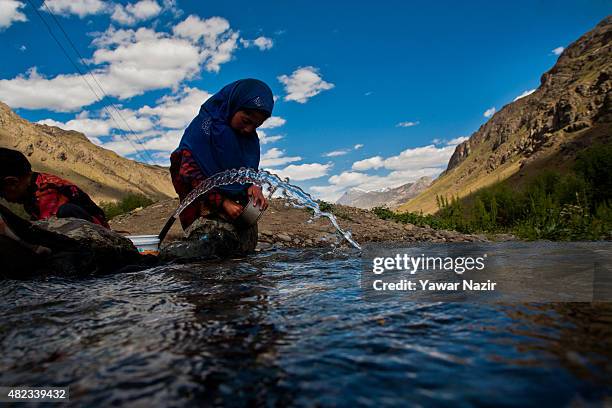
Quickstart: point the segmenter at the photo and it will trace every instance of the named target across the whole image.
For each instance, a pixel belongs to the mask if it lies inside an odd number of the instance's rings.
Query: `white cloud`
[[[167,95],[158,100],[158,105],[151,107],[146,105],[139,109],[140,114],[154,117],[157,123],[163,127],[177,129],[184,129],[198,113],[201,105],[212,95],[205,91],[196,88],[184,87],[174,95]]]
[[[327,175],[329,170],[332,166],[332,164],[311,163],[307,164],[295,165],[290,165],[282,169],[272,169],[267,171],[273,172],[282,178],[288,178],[293,181],[301,181],[319,178]]]
[[[469,139],[469,137],[462,136],[450,140],[446,142],[446,145],[449,146],[455,146]]]
[[[370,175],[360,172],[346,171],[338,175],[334,175],[327,180],[329,184],[314,186],[310,188],[314,195],[326,201],[334,202],[346,191],[351,188],[356,188],[367,191],[378,190],[385,188],[396,187],[414,181],[423,176],[436,177],[442,170],[442,168],[424,168],[419,170],[393,171],[384,176]]]
[[[361,144],[356,144],[352,148],[340,149],[328,152],[323,154],[324,157],[336,157],[345,155],[349,153],[353,150],[357,150],[362,148],[365,145]]]
[[[47,11],[46,5],[53,13],[65,16],[70,15],[76,15],[82,18],[88,15],[93,15],[102,13],[108,11],[108,4],[101,0],[46,0],[40,9],[44,11]]]
[[[163,133],[159,136],[150,138],[142,142],[142,147],[146,150],[158,150],[166,152],[170,152],[177,148],[183,135],[182,131],[174,130],[176,131],[168,131]]]
[[[434,138],[431,142],[435,145],[455,146],[459,144],[464,141],[469,139],[469,137],[462,136],[450,140],[438,138]]]
[[[285,156],[285,151],[277,148],[272,148],[261,156],[260,163],[260,167],[275,167],[280,166],[297,161],[300,161],[302,158],[298,156]]]
[[[158,33],[149,29],[142,28],[132,34],[130,41],[124,41],[115,47],[109,46],[96,50],[93,55],[93,60],[95,64],[104,66],[100,81],[104,86],[105,91],[109,94],[123,99],[138,95],[148,90],[174,87],[184,80],[194,77],[200,70],[201,55],[198,47],[183,39],[175,38],[169,38],[162,33]]]
[[[114,10],[111,16],[111,19],[116,22],[125,25],[132,25],[136,23],[150,19],[160,14],[163,8],[154,0],[141,0],[137,2],[125,5],[115,4]]]
[[[109,149],[122,156],[133,155],[136,153],[134,145],[141,151],[159,151],[167,154],[168,158],[171,153],[178,145],[182,136],[182,131],[173,130],[158,132],[152,136],[149,136],[141,134],[137,136],[141,143],[132,135],[114,136],[112,140],[101,144],[104,148]],[[158,157],[162,156],[159,153]]]
[[[398,155],[387,158],[383,161],[383,167],[387,169],[396,170],[404,170],[415,171],[423,168],[434,167],[445,167],[455,149],[455,145],[449,145],[439,148],[433,145],[426,146],[408,149],[404,150]]]
[[[268,50],[272,48],[274,44],[273,40],[267,37],[261,36],[254,40],[240,39],[240,43],[246,48],[253,46],[257,47],[262,51]]]
[[[525,91],[521,94],[515,98],[513,99],[513,103],[514,102],[522,98],[531,94],[537,90],[535,89],[531,89],[526,91]]]
[[[283,126],[286,122],[287,121],[283,118],[278,116],[272,116],[266,120],[260,127],[259,129],[270,129]]]
[[[45,119],[37,122],[37,123],[51,126],[55,126],[67,130],[72,130],[84,133],[87,137],[92,138],[109,135],[112,128],[108,121],[101,119],[94,119],[85,118],[81,119],[75,119],[65,122],[61,122],[50,119]]]
[[[368,191],[399,186],[416,180],[421,177],[426,176],[434,177],[443,171],[458,142],[463,141],[465,138],[455,138],[442,147],[431,145],[408,149],[395,156],[385,158],[381,156],[375,156],[353,163],[351,171],[345,171],[340,174],[331,176],[328,180],[328,185],[311,186],[311,191],[321,198],[330,201],[336,201],[348,188],[357,188]],[[376,175],[364,173],[366,170],[382,169],[391,170],[385,175]]]
[[[565,48],[561,46],[558,47],[552,50],[552,53],[555,55],[559,56],[563,52]]]
[[[328,152],[323,154],[324,157],[336,157],[348,154],[349,151],[351,151],[347,149],[343,149],[341,150],[337,150]]]
[[[380,156],[376,156],[358,161],[352,164],[352,170],[360,170],[360,171],[364,170],[375,169],[383,167],[384,159]]]
[[[261,144],[263,145],[273,143],[282,139],[283,139],[283,135],[267,135],[267,133],[263,130],[257,130],[258,136]]]
[[[385,158],[378,156],[373,157],[353,163],[352,170],[362,171],[367,170],[384,168],[389,170],[416,171],[423,168],[437,167],[442,168],[446,166],[450,157],[454,151],[456,144],[448,144],[442,147],[438,147],[431,145],[407,149],[403,151],[398,155]],[[452,141],[455,142],[463,139],[459,138]]]
[[[274,43],[272,39],[268,38],[269,37],[260,36],[253,41],[253,44],[263,51],[263,50],[267,50],[272,48]]]
[[[19,48],[19,49],[21,52],[25,52],[27,49],[26,45],[21,45]]]
[[[24,22],[28,20],[25,14],[20,11],[25,7],[25,3],[19,1],[13,0],[0,0],[0,31],[11,26],[15,22]]]
[[[332,89],[335,85],[331,83],[324,81],[320,75],[318,68],[308,66],[296,69],[290,76],[286,75],[279,76],[278,79],[284,86],[287,94],[284,98],[285,101],[295,101],[299,103],[306,103],[308,99],[318,94],[323,91]]]
[[[495,114],[496,110],[496,108],[494,107],[492,107],[488,109],[483,113],[483,116],[489,118]]]
[[[154,125],[150,118],[138,114],[138,112],[128,109],[113,109],[109,108],[94,115],[87,111],[83,111],[73,119],[66,122],[62,122],[51,119],[44,119],[36,123],[59,127],[66,130],[74,130],[83,133],[91,139],[110,135],[112,129],[120,130],[125,132],[132,131],[136,133],[141,133],[153,129]]]
[[[174,34],[179,37],[189,39],[192,43],[200,45],[202,58],[205,62],[207,71],[218,72],[220,69],[220,65],[231,60],[233,53],[238,45],[239,34],[231,29],[228,21],[221,17],[213,17],[203,20],[196,16],[190,15],[185,20],[174,27],[173,30]]]
[[[285,119],[279,116],[271,116],[259,127],[257,131],[259,138],[261,144],[268,144],[273,143],[284,138],[282,135],[268,135],[266,130],[281,127],[285,125],[286,121]]]
[[[108,109],[110,110],[101,112],[101,116],[107,120],[112,120],[117,129],[125,131],[132,131],[137,133],[144,132],[153,128],[154,124],[150,117],[145,116],[136,111],[129,109]],[[112,118],[108,116],[112,114]]]
[[[350,186],[354,186],[362,184],[368,180],[371,176],[364,173],[348,171],[345,171],[338,175],[331,176],[328,181],[332,184],[337,185]]]
[[[96,97],[88,87],[84,80],[77,75],[59,75],[53,78],[46,78],[38,74],[37,69],[33,67],[27,71],[25,75],[19,75],[12,79],[0,79],[0,100],[15,108],[40,109],[48,109],[56,111],[75,111],[96,101]]]
[[[230,29],[230,24],[225,18],[219,17],[213,17],[203,20],[199,17],[195,15],[191,15],[173,28],[173,32],[177,35],[184,38],[188,38],[194,41],[204,40],[210,47],[216,45],[218,41],[218,37]]]
[[[370,96],[374,93],[371,91],[366,92],[364,95],[366,96]]]
[[[174,28],[175,34],[160,32],[148,28],[130,29],[116,29],[112,27],[102,33],[97,33],[92,45],[97,48],[94,52],[90,62],[95,65],[91,70],[108,96],[124,99],[139,95],[151,90],[168,88],[177,89],[183,81],[196,77],[204,66],[207,70],[217,72],[222,64],[231,58],[238,34],[229,29],[229,23],[220,25],[211,23],[215,18],[204,20],[191,16]],[[81,109],[97,100],[88,83],[100,96],[104,95],[89,75],[82,78],[77,74],[62,74],[49,78],[38,74],[35,67],[27,72],[11,79],[0,80],[0,98],[14,108],[40,109],[45,108],[57,111],[73,111]],[[200,23],[207,23],[206,27],[218,27],[209,31],[199,32],[197,38],[193,38],[183,23],[196,21]]]
[[[400,122],[395,126],[398,127],[411,127],[419,125],[421,123],[418,121],[403,121],[405,122]]]

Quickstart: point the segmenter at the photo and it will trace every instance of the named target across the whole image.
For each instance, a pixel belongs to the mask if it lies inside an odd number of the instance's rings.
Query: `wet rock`
[[[165,261],[187,262],[195,260],[246,254],[254,252],[258,241],[258,231],[257,224],[247,229],[239,229],[230,223],[220,220],[200,218],[193,223],[185,232],[186,238],[172,242],[162,247],[160,251],[160,260]]]
[[[284,242],[290,243],[292,240],[292,238],[287,234],[281,233],[276,235],[276,239],[281,241]]]
[[[141,263],[143,259],[130,240],[117,233],[100,226],[81,219],[67,218],[60,219],[53,217],[49,219],[32,223],[38,228],[68,238],[75,243],[74,248],[68,248],[64,251],[56,251],[58,264],[55,268],[60,269],[65,273],[69,270],[76,274],[103,273],[119,269],[127,265]],[[82,258],[78,262],[76,258]]]
[[[34,222],[33,224],[45,230],[64,235],[86,245],[91,248],[97,250],[132,253],[137,252],[131,241],[123,236],[96,224],[79,219],[71,218],[57,218],[53,217],[47,220]]]
[[[129,240],[111,231],[83,220],[71,219],[51,219],[34,223],[25,220],[15,215],[7,208],[0,205],[0,213],[4,222],[18,239],[5,236],[1,237],[0,250],[0,257],[3,261],[0,271],[0,278],[26,279],[48,275],[58,275],[71,277],[114,272],[130,267],[142,268],[154,264],[158,260],[140,256]],[[33,247],[45,250],[33,252]]]

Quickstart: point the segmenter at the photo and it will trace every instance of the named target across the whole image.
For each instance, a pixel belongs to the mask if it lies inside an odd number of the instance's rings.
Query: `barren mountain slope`
[[[35,124],[27,121],[15,114],[7,105],[0,102],[0,146],[18,150],[26,154],[35,170],[56,174],[77,184],[97,202],[115,200],[131,192],[143,194],[155,199],[174,197],[175,193],[167,169],[159,166],[148,165],[124,158],[111,151],[95,145],[80,132],[63,130],[57,127]]]
[[[607,17],[592,30],[570,45],[561,55],[553,68],[542,75],[540,87],[532,94],[507,105],[498,112],[466,141],[458,145],[449,162],[447,169],[428,189],[402,206],[397,210],[430,213],[437,211],[436,195],[463,197],[481,188],[506,179],[512,183],[520,183],[544,169],[563,169],[571,165],[577,152],[592,144],[612,142],[612,17]]]

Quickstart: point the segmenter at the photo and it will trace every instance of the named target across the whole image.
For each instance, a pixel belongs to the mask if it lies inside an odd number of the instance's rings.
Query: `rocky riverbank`
[[[437,230],[380,219],[370,211],[347,206],[335,205],[333,211],[341,227],[351,231],[358,243],[394,241],[399,242],[476,242],[487,241],[486,237],[479,235],[467,235],[452,231]],[[261,246],[274,245],[280,247],[319,247],[328,246],[337,241],[335,230],[325,217],[309,222],[310,212],[306,210],[286,207],[282,200],[274,199],[259,222],[259,241]],[[136,235],[145,234],[158,234],[161,229],[178,204],[178,200],[168,199],[114,218],[110,223],[112,228],[123,233]],[[183,237],[182,229],[177,221],[165,240],[170,241]]]

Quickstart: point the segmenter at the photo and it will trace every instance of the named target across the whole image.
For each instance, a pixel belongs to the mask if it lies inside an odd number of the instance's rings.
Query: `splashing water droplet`
[[[250,183],[258,185],[271,191],[280,191],[282,198],[288,201],[284,204],[296,208],[307,208],[313,211],[313,218],[318,218],[322,216],[328,218],[339,234],[356,248],[361,249],[360,245],[352,239],[352,234],[348,231],[344,231],[339,225],[336,218],[333,214],[321,211],[317,202],[307,193],[303,191],[300,187],[290,184],[288,178],[284,181],[277,175],[264,170],[257,171],[249,168],[241,168],[237,169],[233,169],[218,173],[208,178],[189,194],[185,198],[180,204],[173,214],[173,218],[177,218],[185,209],[199,197],[216,187],[234,184],[245,184]]]

